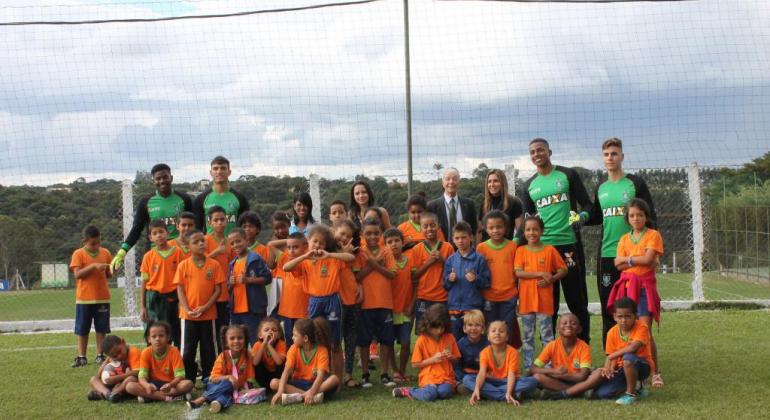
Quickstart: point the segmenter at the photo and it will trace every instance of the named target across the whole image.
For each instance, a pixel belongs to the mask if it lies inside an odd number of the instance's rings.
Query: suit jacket
[[[441,196],[427,203],[427,210],[438,215],[439,224],[448,242],[452,244],[452,238],[450,234],[449,224],[444,195],[442,194]],[[470,224],[473,234],[472,239],[477,231],[478,224],[476,207],[478,205],[471,199],[457,196],[459,203],[462,216],[462,220]]]

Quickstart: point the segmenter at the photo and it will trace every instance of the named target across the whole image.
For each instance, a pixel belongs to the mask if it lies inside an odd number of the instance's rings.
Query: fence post
[[[515,197],[516,195],[516,182],[517,172],[515,168],[515,165],[511,164],[505,164],[504,171],[507,179],[508,187],[508,193]]]
[[[124,292],[123,298],[124,302],[124,316],[129,317],[134,317],[138,316],[136,301],[136,265],[135,250],[133,247],[124,258],[124,275],[125,281],[123,286]],[[130,231],[133,223],[133,184],[131,180],[123,180],[122,185],[122,205],[123,227],[123,234],[125,238]]]
[[[321,222],[321,207],[322,207],[320,191],[320,177],[316,174],[309,174],[309,193],[311,197],[313,204],[312,216],[317,222]]]
[[[688,193],[691,204],[691,223],[693,246],[693,258],[694,264],[693,271],[692,292],[694,301],[705,301],[703,289],[703,267],[704,239],[704,223],[699,170],[696,162],[692,162],[687,168],[688,182]]]

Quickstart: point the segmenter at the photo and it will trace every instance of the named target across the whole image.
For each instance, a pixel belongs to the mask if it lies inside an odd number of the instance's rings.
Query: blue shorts
[[[81,336],[87,336],[91,330],[92,322],[96,332],[106,334],[110,333],[110,303],[96,303],[94,304],[76,304],[76,312],[74,334]]]
[[[288,384],[292,386],[300,389],[304,391],[309,390],[312,386],[314,382],[303,380],[288,380]],[[324,399],[326,400],[331,398],[335,393],[337,388],[336,387],[324,393]]]
[[[311,296],[308,303],[308,318],[312,319],[316,317],[321,317],[327,320],[329,324],[331,332],[331,336],[333,343],[333,347],[339,348],[341,336],[341,304],[338,294],[324,296]]]
[[[394,332],[394,337],[397,342],[402,346],[409,347],[411,343],[411,339],[413,322],[411,321],[398,324],[393,326]]]
[[[362,309],[358,326],[358,333],[356,341],[356,345],[360,347],[368,346],[375,338],[381,345],[392,346],[394,341],[394,334],[392,310],[381,308],[374,308],[372,309]]]
[[[637,305],[637,316],[647,316],[647,317],[651,316],[648,306],[647,296],[645,288],[641,288],[639,292],[640,293],[639,297],[639,301]]]
[[[607,399],[614,398],[626,390],[626,381],[624,368],[620,367],[615,370],[614,376],[598,386],[596,390],[597,397],[601,399]],[[627,353],[622,356],[623,361],[630,361],[637,371],[637,380],[643,381],[650,375],[650,366],[646,361],[635,354],[631,353]]]

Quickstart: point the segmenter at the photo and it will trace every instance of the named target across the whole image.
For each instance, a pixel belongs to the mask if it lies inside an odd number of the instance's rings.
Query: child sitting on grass
[[[104,353],[109,357],[108,362],[118,364],[123,368],[123,372],[119,372],[119,369],[115,370],[108,369],[107,364],[100,366],[96,376],[92,377],[90,381],[90,385],[91,389],[87,396],[88,400],[94,401],[103,400],[108,400],[114,403],[121,401],[125,395],[125,390],[127,383],[136,382],[139,369],[139,363],[141,350],[134,346],[130,346],[120,337],[113,335],[107,335],[102,344]]]
[[[558,398],[565,397],[561,392],[578,383],[585,381],[590,374],[592,362],[590,346],[578,337],[582,330],[579,320],[573,313],[567,313],[560,316],[557,325],[559,337],[547,345],[535,360],[530,370],[533,377],[545,391],[544,396],[547,399],[554,397]]]

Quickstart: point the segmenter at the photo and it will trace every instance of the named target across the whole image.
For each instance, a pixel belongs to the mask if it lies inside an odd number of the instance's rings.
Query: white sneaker
[[[304,401],[302,394],[298,393],[288,394],[284,393],[282,396],[281,401],[282,405],[287,405],[301,403]]]
[[[319,392],[314,396],[313,401],[313,403],[316,404],[323,403],[324,399],[324,395],[323,392]]]
[[[139,396],[137,398],[137,402],[140,403],[145,403],[145,399],[143,397]]]
[[[209,411],[212,413],[218,413],[220,412],[222,408],[221,403],[215,400],[210,403],[210,406]]]

